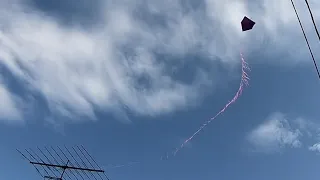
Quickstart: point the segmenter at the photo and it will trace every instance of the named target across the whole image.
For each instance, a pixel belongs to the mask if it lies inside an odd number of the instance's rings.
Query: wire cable
[[[314,19],[313,14],[309,5],[308,0],[305,0],[305,2],[309,11],[309,13],[311,17],[315,30],[318,37],[320,43],[320,35],[318,30]]]
[[[298,20],[302,31],[306,42],[310,53],[314,64],[316,70],[318,75],[319,80],[320,79],[320,75],[317,64],[316,62],[312,51],[308,40],[305,32],[301,22],[300,18],[298,14],[295,6],[293,0],[291,0],[292,5]]]

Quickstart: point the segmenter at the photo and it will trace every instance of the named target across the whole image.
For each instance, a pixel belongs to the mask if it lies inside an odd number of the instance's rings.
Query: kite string
[[[132,165],[140,163],[141,162],[127,162],[129,163],[115,165],[111,165],[111,164],[106,167],[106,169],[110,169],[123,167],[132,166]]]
[[[238,90],[234,96],[231,101],[230,101],[213,117],[208,120],[191,136],[182,143],[181,146],[176,149],[173,154],[174,156],[190,141],[200,132],[211,122],[224,112],[230,105],[236,102],[236,101],[241,95],[243,91],[244,87],[249,85],[248,80],[249,82],[249,77],[247,71],[250,71],[250,69],[247,62],[245,60],[242,53],[240,51],[242,69],[241,67],[242,72],[240,84]],[[168,159],[168,156],[167,157]]]

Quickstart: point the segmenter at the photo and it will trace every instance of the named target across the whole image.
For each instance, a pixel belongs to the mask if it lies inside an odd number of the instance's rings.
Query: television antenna
[[[44,147],[43,149],[37,148],[37,151],[30,149],[25,149],[23,153],[17,149],[18,152],[37,170],[38,174],[46,180],[95,180],[110,180],[106,174],[83,146],[77,146],[69,148],[68,149],[65,145],[63,149],[59,147],[55,148],[51,147]]]

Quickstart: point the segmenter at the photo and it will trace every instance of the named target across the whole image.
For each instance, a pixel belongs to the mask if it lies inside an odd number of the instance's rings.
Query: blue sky
[[[254,2],[235,0],[222,1],[214,0],[189,1],[169,0],[106,1],[64,0],[49,1],[37,0],[1,0],[0,5],[0,95],[2,102],[0,106],[0,145],[1,156],[0,179],[41,179],[36,172],[15,150],[48,146],[84,145],[112,179],[141,179],[145,180],[180,179],[247,179],[316,179],[320,174],[320,144],[319,130],[320,126],[318,105],[320,88],[318,79],[290,1],[260,0]],[[164,161],[158,160],[167,152],[173,151],[205,121],[216,114],[233,96],[238,88],[241,72],[239,51],[242,51],[251,68],[249,85],[235,104],[197,136],[190,144],[174,157]],[[314,51],[316,59],[320,59],[319,46],[305,4],[299,1],[297,7]],[[254,29],[247,32],[241,32],[240,22],[244,15],[256,21]],[[320,3],[315,1],[310,1],[316,20],[320,19]],[[118,168],[107,168],[111,165],[125,164],[134,161],[141,162],[137,165]]]

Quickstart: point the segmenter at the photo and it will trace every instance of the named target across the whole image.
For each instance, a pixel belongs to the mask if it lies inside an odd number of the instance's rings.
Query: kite
[[[242,31],[244,31],[251,30],[255,24],[256,23],[247,17],[245,15],[243,19],[241,22]]]
[[[213,117],[206,121],[197,131],[188,138],[174,151],[173,155],[175,156],[177,153],[179,151],[190,141],[200,132],[211,122],[217,118],[220,115],[232,104],[236,102],[236,101],[241,95],[243,91],[244,87],[249,85],[248,80],[249,82],[249,77],[247,73],[250,69],[242,54],[243,53],[240,53],[241,61],[241,72],[242,70],[241,78],[238,90],[235,94],[233,98]],[[242,21],[241,20],[242,31],[244,31],[251,30],[255,24],[256,23],[247,17],[245,15]]]
[[[172,154],[174,156],[190,141],[208,125],[220,115],[224,113],[228,108],[231,105],[237,101],[237,100],[241,95],[244,89],[244,87],[249,85],[249,77],[247,72],[250,71],[248,64],[245,60],[242,53],[240,51],[241,67],[241,78],[239,86],[237,91],[234,95],[232,99],[227,103],[224,106],[217,114],[208,120],[203,123],[198,130],[194,133],[181,144]],[[247,31],[252,29],[255,24],[256,23],[247,17],[245,15],[243,19],[241,22],[242,31]],[[132,165],[133,164],[139,163],[141,162],[137,162],[131,163],[133,162],[122,165],[114,166],[114,168]],[[166,156],[162,156],[159,160],[165,160],[169,158],[170,156],[168,153]]]

